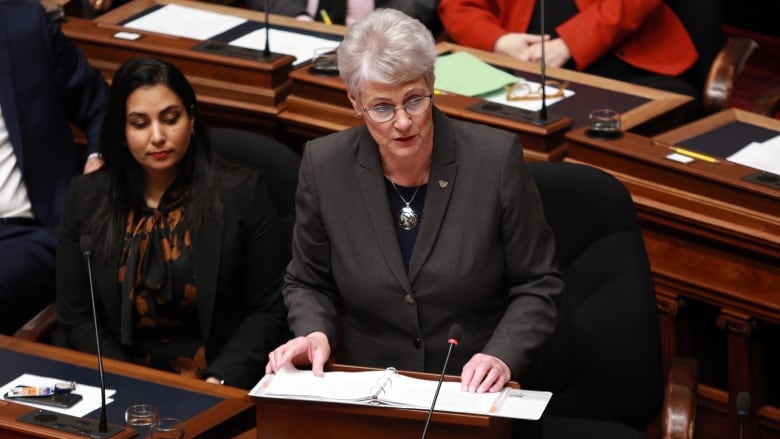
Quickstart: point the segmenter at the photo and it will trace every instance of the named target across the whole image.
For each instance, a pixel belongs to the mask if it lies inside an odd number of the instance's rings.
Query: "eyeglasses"
[[[410,116],[416,116],[424,114],[429,110],[432,100],[432,94],[430,95],[414,97],[406,101],[400,106],[380,105],[369,108],[363,108],[364,113],[373,121],[377,123],[385,123],[394,119],[397,110],[402,109]]]
[[[507,101],[530,100],[542,100],[542,93],[541,86],[537,85],[532,85],[522,80],[521,80],[516,83],[504,86],[504,88],[507,93]],[[564,97],[564,90],[569,84],[568,80],[562,83],[555,80],[547,80],[544,85],[557,89],[552,93],[546,92],[544,97],[549,98]]]

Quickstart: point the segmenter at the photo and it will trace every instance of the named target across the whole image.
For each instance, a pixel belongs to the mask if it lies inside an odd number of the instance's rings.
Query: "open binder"
[[[374,370],[351,372],[340,371],[326,372],[324,377],[317,377],[307,370],[286,369],[262,378],[249,394],[257,397],[291,399],[348,404],[354,404],[427,410],[430,408],[437,385],[437,381],[411,377],[398,372],[393,367],[382,370]],[[460,391],[460,382],[443,382],[436,403],[436,411],[474,414],[535,420],[540,418],[551,396],[551,392],[543,392],[506,388],[500,392],[490,393],[472,393]]]

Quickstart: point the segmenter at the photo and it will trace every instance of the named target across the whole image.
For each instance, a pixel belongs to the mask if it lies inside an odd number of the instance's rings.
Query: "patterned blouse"
[[[129,211],[118,277],[121,290],[121,343],[129,346],[133,362],[198,378],[207,367],[197,312],[197,293],[193,265],[191,230],[187,229],[184,219],[189,193],[180,183],[175,182],[163,195],[157,208],[144,208],[139,212]]]

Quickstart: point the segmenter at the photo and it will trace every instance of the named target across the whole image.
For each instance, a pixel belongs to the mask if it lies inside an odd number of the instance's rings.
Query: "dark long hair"
[[[190,118],[195,121],[188,151],[178,165],[180,169],[179,179],[190,187],[190,200],[188,204],[186,219],[189,227],[198,227],[221,216],[220,184],[214,156],[205,127],[198,113],[195,92],[181,71],[170,63],[152,58],[135,58],[122,65],[116,72],[112,82],[107,111],[100,135],[100,148],[105,164],[101,171],[109,175],[108,191],[100,201],[94,215],[85,223],[85,232],[97,238],[103,245],[98,249],[98,255],[106,260],[114,256],[122,244],[123,232],[126,228],[128,213],[132,210],[139,211],[145,206],[142,168],[129,151],[125,135],[127,98],[138,88],[157,85],[167,86],[180,98]]]

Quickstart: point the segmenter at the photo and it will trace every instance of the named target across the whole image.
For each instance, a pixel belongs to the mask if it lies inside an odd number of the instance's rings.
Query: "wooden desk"
[[[294,69],[290,76],[293,83],[292,92],[287,98],[287,106],[279,116],[288,132],[303,139],[312,138],[362,124],[356,117],[346,96],[345,87],[339,77],[322,77],[310,73],[307,65]],[[561,119],[544,126],[534,125],[514,119],[473,111],[468,108],[482,100],[478,98],[455,95],[438,95],[434,97],[436,106],[452,117],[498,127],[516,133],[520,138],[527,160],[561,160],[566,155],[563,136],[572,126],[587,122],[587,112],[594,108],[587,107],[578,112],[558,112],[555,105],[550,106],[549,113],[561,115]],[[649,88],[638,86],[570,70],[551,67],[547,69],[549,77],[592,89],[617,91],[640,101],[636,106],[623,113],[622,124],[625,129],[648,133],[656,133],[680,124],[682,119],[681,107],[692,98]],[[437,44],[438,53],[467,51],[498,67],[515,70],[530,78],[540,69],[537,64],[519,61],[505,56],[469,48],[446,42]]]
[[[685,165],[667,159],[668,146],[654,144],[653,140],[676,144],[732,122],[738,121],[780,132],[780,121],[737,110],[729,110],[652,138],[629,133],[616,140],[590,139],[582,128],[567,134],[569,155],[566,160],[590,164],[612,173],[626,185],[637,207],[656,285],[665,361],[673,354],[697,357],[700,370],[699,403],[697,417],[697,435],[716,439],[737,437],[736,394],[748,390],[753,396],[753,415],[747,418],[745,438],[780,438],[780,416],[778,386],[768,386],[778,362],[773,335],[780,333],[780,189],[743,180],[745,176],[754,174],[757,170],[722,160],[720,164],[698,161]]]
[[[120,23],[154,6],[171,3],[241,17],[262,23],[264,19],[264,13],[209,3],[183,0],[134,0],[92,20],[69,17],[63,28],[64,33],[83,50],[91,64],[102,71],[109,81],[118,67],[124,62],[134,57],[151,56],[171,62],[182,70],[195,89],[202,113],[212,125],[224,125],[238,127],[268,134],[275,131],[278,114],[284,109],[285,99],[292,89],[289,77],[294,60],[293,56],[283,55],[269,62],[264,61],[193,50],[202,41],[124,28]],[[289,17],[273,16],[270,20],[272,24],[288,26],[304,26],[298,21]],[[115,38],[114,34],[121,30],[141,34],[141,38],[131,41]],[[306,29],[324,32],[334,32],[319,23],[305,24]]]
[[[202,381],[110,359],[104,359],[104,366],[107,387],[117,389],[116,402],[107,406],[108,419],[109,423],[121,425],[125,406],[121,404],[122,396],[139,390],[132,388],[123,388],[117,385],[118,378],[112,384],[110,380],[112,376],[128,380],[132,387],[142,387],[149,390],[149,400],[143,402],[153,403],[155,396],[151,393],[156,385],[162,391],[181,391],[211,399],[215,401],[209,408],[187,419],[186,423],[187,437],[231,437],[254,427],[254,405],[245,399],[247,392],[242,389],[216,385]],[[90,374],[94,373],[94,382],[85,382],[90,385],[99,385],[96,356],[12,337],[0,335],[0,357],[6,351],[11,355],[22,354],[45,360],[51,360],[60,365],[60,374],[63,369],[76,366],[81,373]],[[31,407],[0,401],[0,437],[9,437],[12,424],[19,415],[31,411]],[[46,429],[41,432],[34,429],[27,434],[15,437],[58,437],[63,438],[78,437]],[[155,403],[163,416],[185,410],[181,408],[166,407]],[[32,373],[30,364],[15,364],[13,368],[18,368],[18,374],[5,382],[23,373]],[[57,370],[38,374],[39,375],[60,377]],[[95,419],[99,416],[87,415],[87,418]],[[187,401],[179,401],[184,406]],[[48,431],[57,434],[47,435]]]

